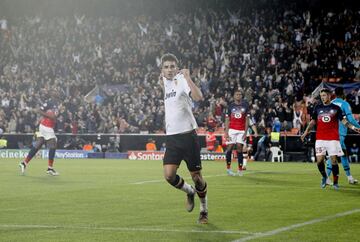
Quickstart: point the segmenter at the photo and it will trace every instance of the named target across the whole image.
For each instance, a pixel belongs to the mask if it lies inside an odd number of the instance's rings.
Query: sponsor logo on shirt
[[[170,93],[166,93],[165,96],[165,100],[167,100],[168,99],[176,96],[176,91],[172,90]]]

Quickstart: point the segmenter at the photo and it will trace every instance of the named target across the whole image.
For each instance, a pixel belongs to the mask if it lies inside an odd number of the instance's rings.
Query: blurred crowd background
[[[41,0],[15,1],[4,0],[0,4],[0,128],[5,133],[34,133],[40,117],[29,111],[28,107],[37,107],[50,97],[56,100],[59,112],[56,131],[60,133],[162,133],[164,129],[164,111],[162,91],[158,83],[160,56],[170,51],[180,59],[180,68],[189,68],[193,79],[201,87],[205,100],[194,104],[194,111],[198,124],[204,130],[222,130],[225,110],[232,99],[234,89],[242,89],[249,104],[251,116],[260,133],[280,122],[281,130],[301,132],[316,101],[311,94],[320,83],[360,83],[360,25],[360,9],[357,2],[345,1],[332,5],[323,1],[194,1],[141,0],[137,1],[48,1]],[[360,113],[360,90],[354,87],[346,96],[355,113]]]

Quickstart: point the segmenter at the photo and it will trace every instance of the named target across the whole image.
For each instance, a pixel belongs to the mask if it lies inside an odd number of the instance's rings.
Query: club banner
[[[77,159],[88,158],[88,151],[78,150],[56,150],[55,157],[56,158],[60,158]],[[42,150],[42,158],[48,158],[49,154],[49,150]]]
[[[349,83],[343,84],[339,84],[333,83],[323,82],[324,87],[332,90],[336,88],[337,87],[343,87],[345,94],[347,94],[351,92],[351,91],[356,89],[360,89],[360,83],[358,82]]]
[[[157,151],[128,151],[128,159],[133,160],[163,160],[163,159],[165,152]]]
[[[164,154],[166,153],[159,151],[128,151],[128,159],[133,160],[163,160]],[[202,152],[201,152],[200,156],[201,160],[216,161],[214,160],[225,161],[226,157],[225,153]],[[233,152],[232,158],[236,158]]]
[[[201,152],[200,157],[203,162],[203,160],[212,161],[218,160],[225,161],[226,159],[226,154],[224,153],[219,153],[205,152]]]
[[[9,158],[24,159],[28,154],[30,150],[28,149],[0,149],[0,158]],[[37,153],[36,158],[40,158],[41,156],[41,152]]]

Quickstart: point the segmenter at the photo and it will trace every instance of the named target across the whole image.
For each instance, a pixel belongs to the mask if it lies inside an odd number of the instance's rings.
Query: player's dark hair
[[[339,97],[344,95],[344,91],[343,87],[337,87],[336,86],[335,91],[336,96],[340,96]]]
[[[240,89],[234,89],[233,94],[234,97],[235,93],[239,92],[243,97],[243,91]]]
[[[329,89],[325,88],[323,88],[320,92],[320,93],[324,92],[328,94],[331,94],[331,91]]]
[[[165,61],[174,61],[176,64],[177,66],[179,62],[177,58],[174,54],[168,53],[164,54],[161,58],[161,67]]]

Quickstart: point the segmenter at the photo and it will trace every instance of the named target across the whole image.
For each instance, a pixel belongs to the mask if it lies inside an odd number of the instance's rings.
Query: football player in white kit
[[[175,55],[169,53],[162,56],[161,61],[161,68],[160,83],[164,91],[166,134],[166,150],[163,162],[164,176],[168,183],[178,189],[184,191],[187,195],[186,204],[186,208],[189,213],[194,209],[194,197],[196,192],[200,200],[200,214],[198,222],[202,224],[208,223],[207,190],[207,185],[201,173],[200,147],[197,134],[195,130],[198,127],[192,112],[192,100],[199,101],[203,99],[200,89],[195,85],[191,79],[189,69],[178,70],[178,60]],[[195,184],[195,188],[184,181],[185,180],[176,173],[182,160],[186,162],[190,174]]]

